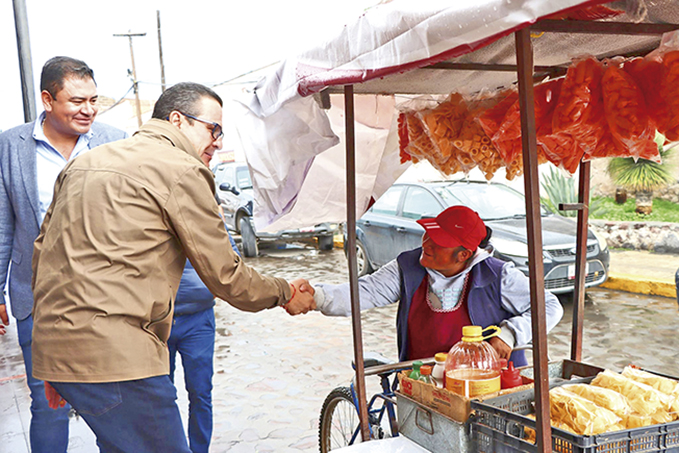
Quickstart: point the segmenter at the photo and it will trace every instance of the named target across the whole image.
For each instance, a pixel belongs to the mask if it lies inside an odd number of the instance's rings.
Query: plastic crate
[[[532,411],[531,404],[534,399],[533,389],[490,399],[483,402],[472,401],[471,405],[475,413],[470,419],[472,438],[475,447],[474,451],[478,453],[537,452],[537,447],[524,439],[526,428],[536,430],[536,421],[524,416]],[[552,427],[552,448],[554,452],[569,453],[625,453],[632,452],[639,453],[656,452],[679,453],[679,420],[670,423],[607,433],[592,436],[578,435]],[[569,383],[591,381],[591,378],[559,382],[554,385],[561,385]]]

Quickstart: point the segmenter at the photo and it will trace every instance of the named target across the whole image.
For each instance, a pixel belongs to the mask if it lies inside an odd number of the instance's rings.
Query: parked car
[[[322,250],[332,250],[334,243],[333,237],[338,228],[338,224],[324,223],[309,227],[291,230],[284,230],[273,233],[257,232],[252,221],[254,192],[247,164],[242,162],[218,163],[212,170],[215,175],[215,180],[218,194],[224,214],[225,223],[229,229],[241,235],[243,252],[246,257],[256,256],[258,252],[258,241],[265,240],[291,241],[309,238],[317,238],[318,247]]]
[[[518,269],[528,275],[528,252],[524,195],[507,186],[496,183],[464,181],[446,182],[395,184],[357,221],[357,254],[359,275],[367,274],[396,258],[401,252],[419,247],[424,229],[415,221],[421,218],[434,217],[447,207],[455,205],[464,205],[476,211],[493,232],[491,240],[494,256],[505,261],[512,261]],[[574,220],[550,213],[541,207],[545,288],[555,293],[571,292],[574,288],[576,241],[576,224]],[[598,238],[590,229],[587,241],[587,264],[586,287],[599,285],[607,279],[610,256],[605,240]]]

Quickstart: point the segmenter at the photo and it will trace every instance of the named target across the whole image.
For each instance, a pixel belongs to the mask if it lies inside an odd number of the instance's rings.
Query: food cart
[[[538,174],[538,149],[534,103],[534,84],[538,79],[563,77],[572,58],[582,54],[603,58],[644,56],[659,46],[662,34],[679,29],[679,9],[672,0],[614,2],[571,0],[492,0],[484,2],[432,2],[425,4],[395,0],[368,10],[356,23],[348,25],[336,39],[282,64],[274,74],[259,84],[249,105],[252,119],[258,124],[251,129],[265,135],[259,149],[246,150],[249,162],[253,151],[261,162],[273,149],[279,156],[291,155],[288,164],[278,164],[278,173],[256,168],[254,180],[256,188],[261,181],[259,196],[266,201],[265,216],[269,221],[285,215],[296,200],[296,195],[315,155],[338,143],[322,111],[309,95],[318,94],[319,104],[328,106],[328,94],[344,94],[346,129],[346,212],[350,284],[352,300],[353,334],[357,389],[363,440],[369,439],[364,378],[362,341],[356,263],[356,219],[366,202],[356,199],[356,170],[354,126],[354,94],[447,95],[463,86],[470,92],[508,87],[518,80],[523,173],[525,188],[528,238],[534,365],[537,451],[552,452],[549,404],[547,338],[545,320],[542,244]],[[560,208],[577,211],[577,248],[571,359],[579,362],[582,352],[582,343],[590,167],[589,161],[579,164],[578,203]],[[568,14],[604,4],[626,12],[605,20],[590,17],[575,19]],[[273,125],[281,120],[288,121],[285,133]]]

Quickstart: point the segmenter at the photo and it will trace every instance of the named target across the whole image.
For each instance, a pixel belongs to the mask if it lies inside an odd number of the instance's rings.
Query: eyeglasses
[[[181,112],[178,112],[187,117],[212,126],[211,131],[212,139],[217,140],[224,136],[222,127],[220,124],[206,120]]]

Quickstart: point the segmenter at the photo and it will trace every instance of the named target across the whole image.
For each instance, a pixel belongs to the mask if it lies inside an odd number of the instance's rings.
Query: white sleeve
[[[397,261],[393,260],[372,274],[359,278],[359,295],[361,311],[368,309],[388,305],[399,301],[400,295],[400,274]],[[349,283],[331,285],[320,283],[314,286],[317,309],[327,316],[351,316],[351,304]]]
[[[502,322],[503,333],[500,337],[511,347],[528,344],[532,339],[532,326],[530,292],[529,279],[522,272],[515,268],[513,263],[508,262],[502,268],[502,305],[504,309],[516,315]],[[556,326],[563,316],[564,311],[557,297],[545,289],[545,309],[547,333]],[[513,337],[513,343],[511,338],[506,335],[511,333]]]

